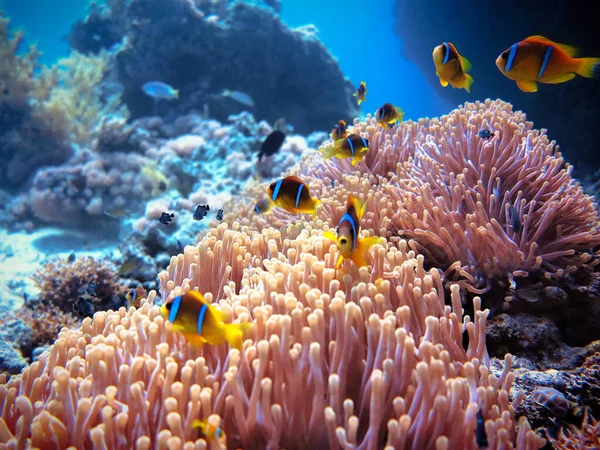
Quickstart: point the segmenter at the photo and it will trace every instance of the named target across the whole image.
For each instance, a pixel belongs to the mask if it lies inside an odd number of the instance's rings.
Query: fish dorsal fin
[[[300,184],[305,184],[296,176],[291,175],[291,176],[286,177],[287,180],[299,183]]]
[[[471,70],[472,66],[470,62],[467,58],[464,57],[459,55],[459,60],[460,58],[461,65],[463,72],[468,72]]]
[[[361,220],[364,214],[366,203],[362,203],[355,197],[351,194],[349,194],[348,197],[348,204],[353,204],[359,221]]]
[[[539,35],[534,35],[536,36],[531,36],[525,39],[526,41],[543,43],[543,44],[555,46],[563,51],[569,56],[573,57],[578,55],[579,51],[576,47],[565,44],[560,44],[553,41],[543,36]]]

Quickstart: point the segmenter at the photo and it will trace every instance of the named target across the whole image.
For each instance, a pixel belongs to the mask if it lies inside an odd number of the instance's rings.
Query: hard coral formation
[[[452,287],[451,306],[445,306],[440,271],[423,268],[423,259],[400,240],[399,247],[376,247],[372,273],[363,267],[340,281],[334,279],[334,251],[328,248],[318,229],[290,227],[259,232],[222,225],[210,231],[197,246],[189,246],[159,275],[163,301],[194,287],[205,293],[208,302],[215,300],[231,320],[253,321],[253,330],[242,351],[230,350],[224,345],[193,348],[160,316],[153,291],[140,308],[99,313],[83,322],[81,330],[63,330],[54,346],[27,369],[0,386],[1,438],[10,445],[46,448],[86,447],[201,448],[205,445],[191,425],[193,420],[219,414],[230,448],[379,448],[385,444],[399,448],[475,449],[476,413],[482,410],[489,448],[540,448],[545,442],[521,419],[517,430],[514,409],[521,397],[510,401],[508,392],[513,381],[509,359],[500,378],[490,375],[485,344],[485,322],[488,311],[481,311],[479,298],[474,300],[475,317],[463,316],[458,285]],[[402,275],[388,280],[380,279],[389,270]],[[469,346],[463,347],[463,333],[469,334]]]
[[[126,114],[126,110],[121,107],[118,95],[104,98],[98,89],[98,85],[103,76],[107,54],[89,57],[73,52],[70,57],[60,61],[58,65],[50,68],[39,66],[37,61],[39,53],[35,47],[30,47],[24,55],[19,53],[23,36],[20,32],[11,37],[7,21],[0,12],[0,160],[0,176],[13,187],[17,187],[31,176],[39,167],[61,164],[73,155],[72,142],[83,143],[88,142],[100,116],[112,113]]]
[[[209,105],[212,117],[224,122],[228,115],[248,107],[220,94],[226,89],[242,91],[252,96],[255,107],[251,108],[257,117],[273,122],[283,117],[301,133],[328,128],[342,118],[348,119],[358,114],[359,110],[351,100],[352,85],[343,75],[336,61],[318,39],[313,29],[289,29],[272,9],[263,2],[196,2],[185,0],[159,1],[133,0],[124,9],[119,6],[119,13],[101,13],[102,20],[98,19],[99,13],[93,12],[88,26],[77,25],[70,38],[81,52],[93,52],[114,42],[113,30],[123,30],[126,44],[116,53],[115,66],[116,79],[124,86],[123,98],[133,117],[146,116],[149,110],[164,116],[182,115]],[[147,81],[163,81],[179,90],[179,99],[166,103],[156,103],[139,88]],[[91,38],[96,34],[100,37],[100,42]]]
[[[67,257],[49,261],[36,271],[33,278],[41,290],[38,300],[50,307],[55,307],[65,312],[73,313],[75,304],[86,291],[90,283],[94,283],[93,296],[88,300],[99,309],[110,307],[119,303],[118,297],[125,294],[125,289],[118,281],[117,273],[111,263],[106,260],[98,261],[91,257],[79,257],[72,261]]]
[[[330,227],[343,213],[343,198],[347,189],[358,191],[363,199],[371,199],[367,208],[374,213],[367,225],[390,239],[407,238],[411,248],[424,255],[427,264],[444,270],[448,279],[475,293],[487,293],[495,282],[514,287],[516,277],[538,275],[545,279],[563,276],[582,266],[595,266],[598,262],[598,246],[600,242],[599,219],[595,203],[571,176],[572,167],[565,163],[553,142],[549,141],[544,131],[535,130],[522,112],[513,112],[510,104],[499,100],[469,103],[441,118],[405,122],[392,129],[381,128],[371,117],[364,122],[356,121],[351,131],[369,139],[370,151],[355,171],[347,160],[325,160],[312,156],[293,169],[324,203],[317,216],[329,220]],[[253,217],[242,222],[258,226],[285,224],[291,216],[278,212],[258,217],[249,213],[253,204],[239,206],[235,215]],[[498,137],[487,142],[476,135],[481,128],[498,132]],[[336,187],[330,188],[331,180]]]

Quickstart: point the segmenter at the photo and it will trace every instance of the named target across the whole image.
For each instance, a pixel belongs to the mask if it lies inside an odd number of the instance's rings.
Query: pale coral
[[[0,440],[12,448],[34,447],[47,449],[73,447],[82,448],[207,448],[191,425],[192,420],[219,414],[228,437],[227,448],[382,448],[384,444],[397,448],[477,449],[474,433],[478,408],[482,408],[489,448],[539,449],[545,442],[522,419],[517,426],[513,410],[521,399],[508,400],[513,378],[510,357],[499,379],[489,373],[485,343],[485,323],[488,311],[481,311],[479,298],[474,300],[475,318],[463,316],[458,285],[452,286],[451,306],[445,305],[439,270],[423,268],[424,260],[400,240],[398,248],[375,246],[372,260],[373,270],[355,268],[341,280],[334,280],[335,249],[309,225],[254,231],[224,224],[209,232],[197,246],[187,246],[159,276],[163,300],[196,287],[235,321],[252,321],[254,325],[241,353],[224,345],[193,348],[160,316],[153,291],[139,309],[100,312],[85,320],[80,330],[64,330],[48,354],[0,387]],[[463,332],[469,335],[469,347],[463,348]]]

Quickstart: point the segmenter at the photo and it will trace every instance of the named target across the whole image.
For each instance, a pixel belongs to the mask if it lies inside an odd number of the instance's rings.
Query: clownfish
[[[366,96],[367,92],[366,83],[363,81],[361,81],[356,91],[353,95],[353,96],[357,97],[357,104],[360,105],[362,101],[366,101]]]
[[[266,190],[272,202],[277,206],[289,212],[296,213],[307,213],[316,216],[316,208],[322,202],[314,198],[310,195],[309,187],[296,176],[289,176],[272,183]]]
[[[335,141],[341,139],[345,138],[347,135],[346,123],[344,120],[340,120],[333,129],[330,135],[331,139]]]
[[[255,205],[253,209],[255,213],[260,214],[266,213],[267,212],[272,208],[273,204],[268,198],[263,198],[262,200],[258,201]]]
[[[471,64],[467,59],[460,55],[454,45],[449,42],[445,42],[433,49],[433,59],[436,70],[436,74],[439,78],[441,86],[445,87],[449,84],[455,88],[463,88],[470,93],[470,88],[473,83],[473,78],[467,74],[471,69]]]
[[[199,428],[205,439],[209,444],[213,441],[217,441],[223,445],[226,445],[226,436],[225,432],[221,427],[217,427],[210,423],[206,420],[199,420],[197,419],[192,422],[192,428]]]
[[[365,155],[369,149],[368,144],[369,146],[368,140],[357,134],[352,134],[343,139],[338,140],[334,142],[333,146],[326,147],[322,147],[318,150],[323,154],[323,159],[329,159],[335,156],[340,159],[347,158],[352,158],[352,165],[355,166]]]
[[[388,127],[396,122],[402,122],[404,113],[399,107],[395,107],[390,103],[386,103],[375,111],[375,118],[378,123],[383,126],[388,123]]]
[[[358,267],[367,266],[366,256],[370,248],[377,244],[383,245],[386,241],[383,237],[370,237],[362,238],[359,236],[360,228],[360,221],[364,213],[365,208],[365,204],[361,204],[351,193],[348,196],[346,212],[342,217],[337,228],[337,235],[329,231],[324,231],[323,236],[335,242],[340,253],[335,266],[336,270],[340,268],[345,258],[352,260]]]
[[[134,289],[130,289],[126,295],[126,299],[130,305],[139,308],[141,304],[141,300],[148,297],[145,289],[141,286],[139,286]]]
[[[223,322],[226,318],[223,312],[208,304],[201,293],[197,291],[189,291],[185,294],[177,296],[170,302],[161,305],[161,315],[173,324],[173,330],[181,332],[190,344],[200,346],[206,343],[213,345],[217,345],[227,342],[236,349],[241,350],[244,337],[248,332],[252,325],[251,323],[243,323],[227,324]]]
[[[537,82],[552,84],[557,84],[571,80],[577,74],[586,78],[593,78],[595,69],[599,66],[600,58],[575,58],[578,50],[570,46],[556,43],[542,36],[537,35],[528,37],[522,41],[516,43],[500,54],[496,60],[496,64],[499,70],[508,78],[516,81],[518,88],[525,92],[537,92]]]

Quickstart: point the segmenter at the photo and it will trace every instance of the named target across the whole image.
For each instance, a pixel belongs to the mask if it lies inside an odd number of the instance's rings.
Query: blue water
[[[401,107],[405,113],[405,119],[436,116],[446,113],[456,106],[439,97],[436,91],[440,86],[432,87],[414,63],[403,58],[401,53],[402,43],[394,31],[395,21],[393,7],[393,0],[325,0],[282,0],[282,19],[292,27],[310,24],[315,25],[319,30],[320,39],[338,60],[343,72],[357,87],[361,80],[367,83],[367,102],[360,105],[363,112],[374,113],[378,107],[387,102]],[[435,70],[432,60],[431,71]]]
[[[282,19],[292,27],[313,24],[318,28],[321,40],[338,60],[343,72],[357,86],[362,79],[367,82],[368,89],[367,102],[361,105],[363,113],[373,113],[382,104],[389,102],[401,107],[405,113],[405,120],[442,115],[455,107],[437,95],[438,86],[431,86],[415,64],[403,58],[401,53],[402,43],[394,31],[394,21],[393,0],[379,0],[375,2],[364,0],[282,0]],[[27,43],[37,42],[43,53],[41,63],[52,64],[69,53],[68,43],[65,38],[74,22],[85,15],[87,2],[80,0],[38,0],[32,3],[21,0],[0,0],[0,4],[15,26],[25,28]]]

